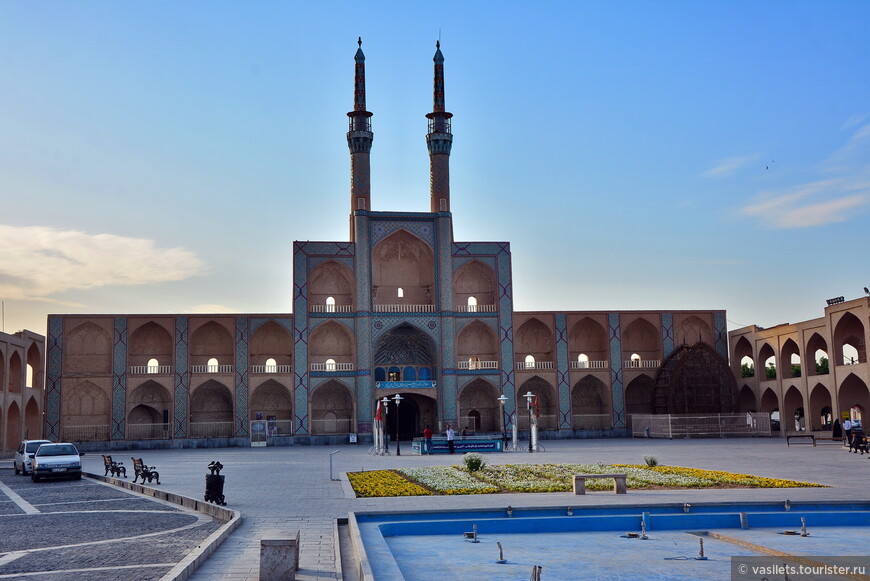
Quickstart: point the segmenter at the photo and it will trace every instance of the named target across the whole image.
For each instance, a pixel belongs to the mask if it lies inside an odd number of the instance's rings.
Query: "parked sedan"
[[[14,456],[14,468],[15,474],[22,474],[27,475],[31,469],[32,458],[40,445],[51,443],[49,440],[23,440],[20,445]]]
[[[44,477],[70,477],[77,480],[81,479],[82,469],[80,454],[75,446],[70,443],[49,443],[40,445],[33,458],[31,476],[33,482],[37,482]]]

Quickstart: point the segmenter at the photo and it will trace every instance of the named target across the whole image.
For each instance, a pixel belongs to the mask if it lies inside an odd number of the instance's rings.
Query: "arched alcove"
[[[325,309],[327,313],[345,310],[340,307],[352,307],[354,287],[352,271],[345,265],[334,260],[328,260],[313,268],[308,278],[309,284],[308,300],[310,305],[328,305],[327,299],[332,298],[332,310]]]
[[[334,434],[355,432],[354,412],[355,408],[353,396],[349,388],[340,382],[332,380],[316,387],[311,395],[310,404],[310,428],[312,434]]]
[[[827,342],[822,336],[814,332],[807,342],[805,353],[807,354],[807,363],[805,371],[806,375],[822,375],[829,373],[829,366],[830,362]],[[812,356],[813,362],[809,361]]]
[[[292,410],[292,399],[290,391],[286,386],[275,380],[270,379],[261,384],[254,389],[251,398],[249,407],[250,411],[250,419],[257,419],[257,414],[266,419],[272,418],[277,421],[287,422],[293,419]]]
[[[609,346],[606,332],[601,324],[588,317],[584,317],[572,326],[569,335],[569,359],[580,361],[579,357],[582,353],[587,357],[586,361],[609,361]]]
[[[520,326],[514,335],[514,348],[518,357],[517,361],[523,361],[529,355],[534,357],[535,362],[554,362],[554,337],[552,331],[542,322],[536,318],[531,318]]]
[[[21,393],[24,381],[22,360],[18,352],[16,351],[12,353],[9,362],[8,389],[9,393]]]
[[[372,266],[373,304],[377,306],[391,304],[432,305],[435,299],[434,292],[435,275],[434,254],[430,246],[419,238],[403,229],[392,234],[377,244],[373,249]],[[397,298],[399,287],[404,291],[401,299]]]
[[[528,401],[524,394],[530,392],[535,396],[532,402],[532,414],[537,415],[538,429],[549,430],[558,428],[558,396],[553,386],[546,380],[536,375],[523,383],[519,388],[516,399],[518,424],[520,429],[528,429]],[[537,407],[534,406],[537,401]]]
[[[590,374],[577,381],[571,391],[572,428],[577,429],[607,429],[612,427],[611,404],[610,392],[605,384],[598,378]]]
[[[501,418],[498,416],[501,412],[501,406],[497,398],[501,395],[499,390],[491,383],[483,379],[475,379],[463,387],[460,391],[458,401],[459,407],[458,426],[460,430],[467,427],[471,431],[497,432],[502,430]]]
[[[232,437],[233,433],[234,410],[232,392],[227,386],[215,380],[209,380],[194,389],[190,401],[190,438],[227,437]]]
[[[474,306],[487,306],[495,304],[495,291],[497,287],[497,278],[491,268],[476,260],[472,260],[458,269],[454,277],[453,288],[453,303],[461,310],[461,306],[470,306],[469,298],[475,298]]]
[[[842,382],[839,389],[839,398],[840,412],[847,412],[856,406],[865,410],[870,406],[870,392],[865,382],[855,374],[850,373]]]
[[[758,408],[754,392],[748,385],[744,385],[740,390],[739,396],[740,406],[739,412],[743,413],[750,412],[756,412]]]
[[[106,374],[111,373],[112,357],[112,346],[110,334],[92,322],[86,322],[74,328],[66,335],[64,343],[64,373],[72,375],[81,374]]]
[[[26,439],[42,439],[42,418],[39,405],[35,397],[30,397],[26,403],[24,413],[25,431],[24,435]]]
[[[801,431],[805,430],[805,418],[803,398],[799,390],[796,386],[790,386],[786,391],[784,398],[782,421],[783,428],[787,431]]]
[[[332,320],[319,325],[311,332],[309,340],[309,355],[311,363],[325,363],[328,358],[338,363],[352,363],[354,355],[352,335],[345,326]]]
[[[705,321],[694,315],[690,315],[681,322],[677,331],[675,341],[677,345],[686,345],[691,346],[701,342],[709,344],[713,344],[713,334],[711,328]]]
[[[761,380],[770,379],[775,379],[777,375],[776,359],[773,347],[768,343],[764,343],[759,350],[759,361],[762,365],[763,369],[763,375],[759,375]],[[758,371],[756,373],[758,376]]]
[[[836,365],[841,365],[855,363],[867,363],[866,347],[864,339],[865,333],[864,326],[858,317],[850,312],[846,312],[836,324],[834,334],[834,351],[837,358]],[[855,355],[849,355],[850,350]],[[854,357],[855,361],[850,360]]]
[[[739,364],[739,369],[735,369],[735,374],[739,374],[740,377],[751,377],[755,375],[755,362],[753,356],[752,346],[745,336],[741,336],[736,342],[732,354],[732,361]]]
[[[208,359],[217,359],[220,365],[230,365],[234,360],[234,343],[233,336],[227,328],[214,321],[209,321],[192,332],[190,340],[190,365],[209,365]]]
[[[638,354],[643,361],[661,361],[661,337],[655,326],[645,319],[639,317],[629,324],[622,332],[622,338],[623,360],[630,360],[631,354]]]
[[[61,401],[62,408],[63,426],[105,426],[106,432],[110,423],[111,406],[109,397],[100,387],[89,381],[84,381],[75,385],[65,394]]]
[[[780,357],[780,362],[778,368],[782,370],[782,378],[790,378],[799,377],[802,375],[800,351],[795,341],[789,338],[782,345]]]
[[[273,368],[266,371],[272,373],[279,372],[290,372],[281,366],[292,366],[293,344],[290,332],[274,321],[268,321],[256,329],[251,335],[249,342],[249,365],[270,365],[267,361],[271,359]]]
[[[831,395],[828,389],[825,385],[818,383],[812,389],[810,393],[809,404],[810,411],[809,414],[812,430],[831,430],[833,418],[832,415],[832,400]]]
[[[653,413],[653,401],[655,386],[654,379],[645,374],[642,374],[632,380],[625,388],[625,410],[627,414],[649,414]]]
[[[44,366],[42,353],[38,345],[34,343],[28,348],[26,356],[28,373],[27,386],[40,389],[44,388]]]
[[[499,348],[498,339],[495,333],[490,327],[479,321],[473,321],[462,328],[457,335],[456,348],[457,358],[461,361],[469,361],[476,357],[478,361],[499,362]]]
[[[155,322],[151,321],[137,328],[130,334],[128,356],[128,361],[131,366],[147,366],[150,359],[156,359],[164,365],[172,365],[174,342],[172,336],[165,328]]]

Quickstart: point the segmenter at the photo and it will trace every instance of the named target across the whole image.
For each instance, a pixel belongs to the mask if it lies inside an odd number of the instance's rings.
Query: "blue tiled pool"
[[[491,510],[402,513],[352,513],[350,521],[363,579],[381,581],[432,581],[436,579],[514,580],[529,579],[533,565],[541,565],[543,580],[601,579],[722,580],[731,579],[731,557],[782,553],[790,555],[852,555],[865,553],[870,537],[870,503],[835,503],[730,503],[680,504],[644,506],[521,508]],[[500,564],[497,542],[502,544],[505,563]],[[465,537],[477,527],[477,543]],[[705,559],[700,560],[700,538],[703,542]],[[644,530],[648,538],[633,537]],[[805,523],[807,536],[799,535]]]

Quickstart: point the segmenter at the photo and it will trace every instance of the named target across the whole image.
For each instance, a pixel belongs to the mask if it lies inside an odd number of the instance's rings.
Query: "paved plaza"
[[[655,455],[661,464],[731,471],[769,477],[810,481],[825,484],[830,488],[781,489],[631,490],[625,495],[598,492],[580,496],[567,493],[451,496],[356,499],[343,473],[350,471],[461,463],[461,456],[370,456],[365,445],[169,450],[142,450],[134,453],[160,469],[161,489],[201,499],[208,462],[218,460],[225,465],[227,507],[242,512],[243,523],[194,575],[195,580],[224,579],[237,581],[258,579],[259,541],[265,537],[285,537],[298,528],[301,532],[300,581],[341,579],[337,562],[333,520],[354,511],[465,509],[474,507],[588,505],[681,502],[820,500],[867,500],[865,476],[870,470],[869,457],[849,453],[837,445],[787,445],[783,439],[670,440],[616,439],[544,441],[545,453],[512,452],[488,455],[489,463],[643,463],[643,455]],[[86,471],[103,474],[102,457],[91,453],[83,458]],[[330,455],[333,460],[334,480],[330,479]],[[114,451],[115,459],[126,458],[127,454]]]

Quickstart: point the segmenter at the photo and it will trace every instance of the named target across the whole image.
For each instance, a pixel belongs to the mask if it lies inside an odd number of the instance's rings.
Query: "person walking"
[[[424,428],[423,433],[425,445],[424,453],[429,454],[427,455],[432,455],[432,437],[433,433],[428,424]]]
[[[450,424],[447,424],[446,430],[446,434],[448,449],[450,454],[454,454],[454,444],[455,434]]]
[[[846,445],[851,448],[851,444],[852,440],[851,435],[852,427],[852,423],[850,419],[846,418],[842,424],[845,440]]]

